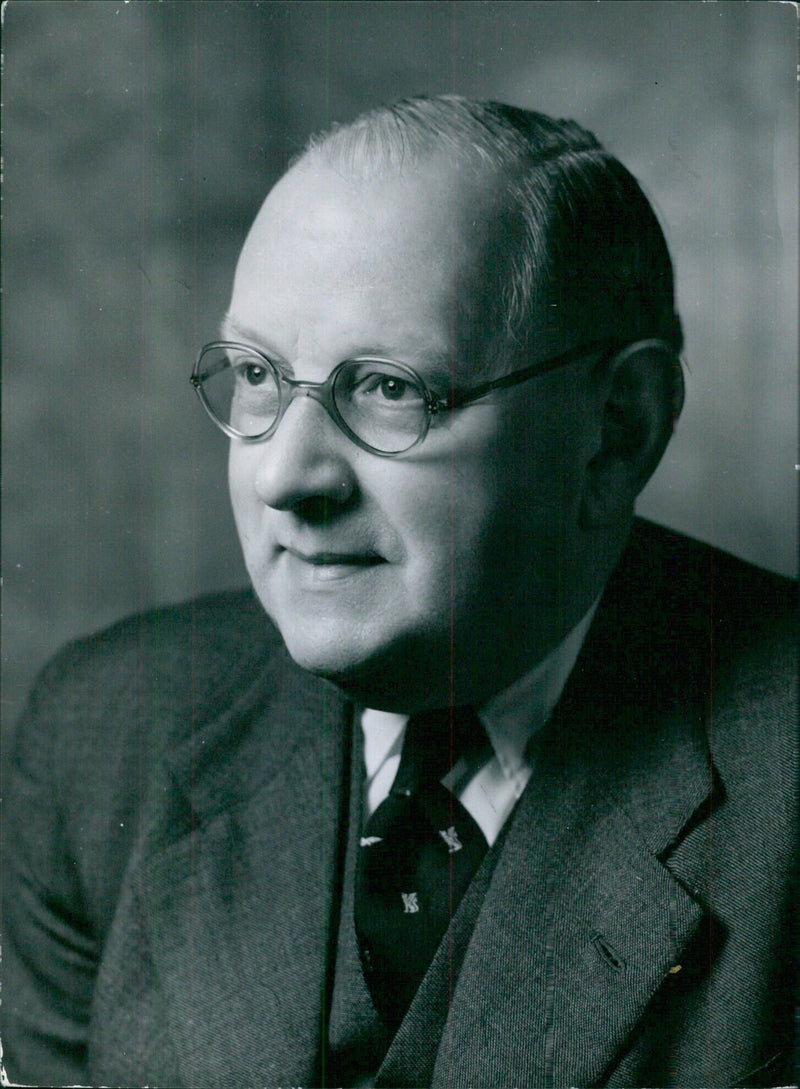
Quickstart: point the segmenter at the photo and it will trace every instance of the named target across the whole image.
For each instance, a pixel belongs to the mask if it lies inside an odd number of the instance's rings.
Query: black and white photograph
[[[798,461],[798,5],[769,0],[10,0],[2,5],[2,931],[1,1078],[3,1085],[202,1089],[746,1089],[798,1085]]]

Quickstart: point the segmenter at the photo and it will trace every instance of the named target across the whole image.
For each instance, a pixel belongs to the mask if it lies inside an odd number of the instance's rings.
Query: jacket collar
[[[315,1076],[321,1010],[332,989],[326,966],[335,941],[340,888],[342,828],[347,810],[346,770],[349,754],[349,717],[343,696],[330,686],[297,669],[282,651],[261,673],[229,711],[197,728],[169,757],[163,819],[151,829],[142,872],[141,895],[151,953],[183,1084],[199,1085],[307,1083]]]

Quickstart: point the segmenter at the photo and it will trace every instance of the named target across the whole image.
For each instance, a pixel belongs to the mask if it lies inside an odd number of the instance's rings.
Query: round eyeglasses
[[[229,436],[249,443],[271,438],[293,398],[306,396],[318,401],[347,437],[361,448],[379,456],[391,457],[407,452],[425,439],[434,416],[464,406],[494,390],[507,388],[576,361],[600,350],[610,354],[622,347],[621,342],[604,340],[585,344],[544,361],[459,392],[452,390],[444,397],[433,394],[419,374],[406,364],[378,357],[358,357],[339,363],[323,383],[291,379],[261,351],[243,344],[223,341],[212,342],[201,349],[190,380],[211,420]],[[675,353],[664,341],[641,341],[630,348],[657,347]]]

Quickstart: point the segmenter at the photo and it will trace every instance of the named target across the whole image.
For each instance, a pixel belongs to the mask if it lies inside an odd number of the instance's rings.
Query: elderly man
[[[580,126],[505,106],[446,97],[410,100],[375,111],[315,141],[268,195],[242,250],[221,340],[202,350],[191,379],[213,421],[230,436],[230,484],[235,518],[256,596],[230,593],[132,619],[63,653],[39,681],[20,731],[8,806],[15,854],[8,872],[6,1038],[8,1072],[30,1082],[141,1086],[365,1085],[622,1086],[776,1085],[790,1080],[788,913],[794,763],[789,585],[727,556],[633,519],[634,500],[661,458],[683,401],[670,257],[657,221],[633,177]]]

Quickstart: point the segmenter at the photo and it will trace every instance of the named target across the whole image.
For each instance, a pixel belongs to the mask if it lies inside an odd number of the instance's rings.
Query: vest
[[[433,1069],[446,1018],[447,1008],[430,1011],[434,1017],[426,1017],[427,1048],[425,1039],[416,1043],[413,1057],[404,1055],[403,1038],[409,1036],[414,1012],[414,1002],[393,1040],[376,1012],[362,973],[353,918],[354,878],[363,820],[362,794],[365,773],[360,729],[354,729],[351,765],[349,815],[332,996],[323,1035],[326,1045],[320,1059],[320,1089],[345,1086],[360,1089],[380,1084],[395,1086],[424,1084],[430,1078],[423,1075],[423,1069]],[[454,926],[458,927],[461,954],[448,975],[450,986],[454,987],[465,947],[478,915],[513,814],[493,845],[488,851],[464,896],[426,976],[420,985],[420,991],[425,989],[440,954],[451,951]],[[388,1067],[376,1083],[378,1072],[388,1057]]]

